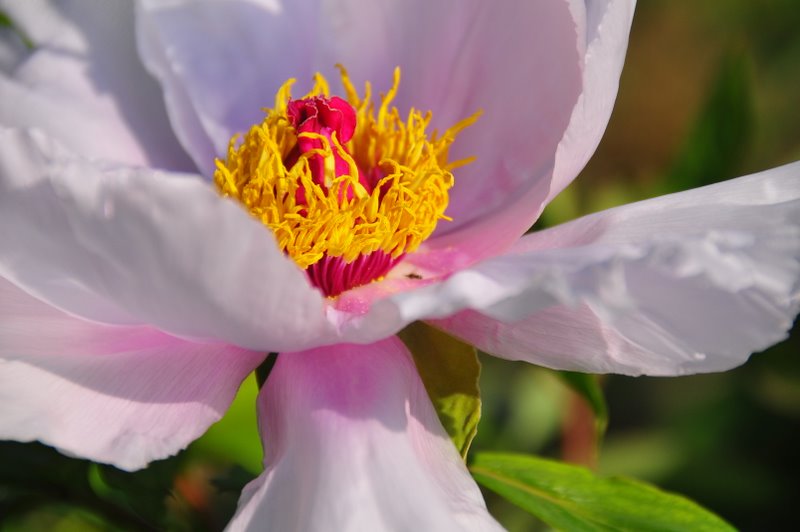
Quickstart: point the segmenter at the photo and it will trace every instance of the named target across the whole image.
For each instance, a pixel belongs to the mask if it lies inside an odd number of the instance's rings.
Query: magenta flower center
[[[216,160],[215,183],[222,195],[236,198],[257,218],[272,230],[281,249],[306,271],[310,281],[329,297],[382,278],[408,253],[414,251],[434,230],[448,205],[448,191],[453,183],[452,168],[469,161],[447,162],[448,149],[458,132],[476,120],[477,116],[466,119],[439,135],[434,131],[430,138],[426,131],[431,116],[412,109],[403,120],[395,107],[389,107],[399,85],[399,70],[395,71],[394,85],[377,107],[370,99],[371,87],[367,83],[363,99],[358,95],[344,70],[340,68],[347,99],[330,95],[327,81],[318,73],[314,90],[299,100],[290,97],[291,79],[278,91],[275,104],[261,124],[254,125],[241,141],[238,135],[231,140],[226,160]]]

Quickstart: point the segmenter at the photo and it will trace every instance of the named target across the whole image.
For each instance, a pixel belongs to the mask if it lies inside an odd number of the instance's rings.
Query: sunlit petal
[[[12,2],[3,8],[35,46],[9,73],[0,73],[0,125],[21,128],[40,128],[76,153],[88,157],[174,170],[192,169],[192,163],[180,147],[166,119],[162,94],[157,84],[144,69],[136,52],[133,30],[133,4],[124,0],[110,0],[97,3],[77,2],[55,4],[41,1]]]
[[[196,176],[125,167],[108,168],[71,155],[42,134],[5,130],[0,135],[0,274],[64,310],[103,322],[146,323],[173,334],[193,338],[210,338],[264,351],[315,346],[328,330],[322,295],[310,286],[304,273],[278,249],[270,232],[233,202],[219,197],[207,183]]]
[[[481,494],[437,417],[407,349],[395,336],[368,346],[344,345],[281,355],[259,397],[260,426],[265,447],[265,473],[246,487],[229,530],[383,531],[390,530],[501,530],[486,510]]]
[[[476,309],[437,321],[437,325],[491,353],[561,369],[632,374],[670,375],[725,370],[743,363],[752,352],[761,350],[784,338],[800,305],[800,164],[795,164],[720,184],[612,209],[523,238],[510,253],[458,274],[428,294],[436,293],[437,305],[426,308],[443,316],[461,306]],[[425,304],[410,294],[404,304],[408,312],[420,312]]]
[[[172,338],[149,327],[115,327],[95,324],[71,317],[37,300],[0,278],[0,439],[39,440],[65,452],[129,470],[141,468],[150,462],[176,453],[202,434],[224,414],[242,380],[265,356],[229,346],[191,343]]]

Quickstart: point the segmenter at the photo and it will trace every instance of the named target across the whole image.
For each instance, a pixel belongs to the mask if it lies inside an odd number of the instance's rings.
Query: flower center
[[[290,89],[295,80],[289,79],[277,92],[274,109],[266,109],[266,119],[251,128],[241,141],[238,134],[231,139],[225,161],[217,158],[214,179],[220,195],[234,197],[275,233],[279,247],[305,269],[311,281],[329,297],[383,277],[407,253],[414,251],[434,230],[438,221],[444,218],[453,177],[451,171],[473,159],[448,162],[448,151],[457,134],[476,120],[478,113],[450,128],[441,135],[425,133],[432,115],[411,109],[405,121],[391,104],[399,85],[400,71],[395,69],[393,86],[382,98],[378,109],[371,101],[371,84],[365,84],[365,98],[360,98],[343,67],[339,67],[347,99],[331,96],[326,78],[316,73],[314,89],[300,100],[291,100]]]

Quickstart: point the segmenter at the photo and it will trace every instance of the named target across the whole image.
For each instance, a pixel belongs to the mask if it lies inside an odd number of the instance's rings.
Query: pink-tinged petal
[[[118,161],[127,164],[151,166],[174,170],[192,169],[193,165],[177,141],[166,119],[163,99],[158,85],[143,68],[136,53],[133,25],[133,4],[124,0],[115,0],[97,3],[73,2],[57,6],[42,2],[15,2],[7,6],[12,18],[35,43],[34,50],[7,75],[0,74],[0,125],[18,128],[40,128],[75,152],[87,157]]]
[[[245,488],[229,530],[379,531],[388,530],[502,530],[487,512],[481,494],[437,418],[408,351],[399,339],[392,337],[372,345],[342,345],[303,352],[281,354],[258,400],[260,427],[265,449],[265,472]]]
[[[626,53],[636,0],[571,0],[578,32],[579,45],[583,51],[583,90],[572,112],[568,128],[564,133],[558,146],[552,180],[545,205],[575,179],[594,153],[607,126],[618,91],[619,81]]]
[[[506,249],[522,234],[531,227],[549,201],[577,176],[595,150],[607,125],[616,96],[635,4],[634,0],[609,0],[596,2],[572,1],[570,6],[577,30],[577,46],[581,55],[581,92],[572,108],[568,126],[557,130],[560,137],[554,159],[542,159],[540,166],[517,167],[513,166],[500,170],[518,174],[527,179],[505,196],[503,203],[474,221],[429,242],[433,254],[439,250],[449,253],[455,248],[463,254],[462,261],[467,262],[493,255]],[[497,179],[497,169],[490,168],[486,180],[493,182]],[[475,153],[480,157],[485,153],[481,150]]]
[[[241,382],[263,359],[263,354],[223,345],[199,344],[182,341],[146,327],[117,327],[95,324],[71,317],[37,300],[0,278],[0,438],[22,441],[38,440],[55,447],[65,453],[115,465],[126,470],[138,469],[150,462],[176,453],[202,434],[224,414]]]
[[[69,154],[41,133],[0,130],[0,274],[41,298],[69,312],[103,322],[146,323],[176,335],[193,338],[211,338],[258,350],[304,349],[317,344],[329,327],[321,294],[311,286],[305,274],[277,248],[271,233],[233,201],[219,197],[208,183],[195,176],[121,167],[105,168]],[[105,315],[112,307],[123,314]]]
[[[449,318],[436,324],[498,356],[531,361],[557,368],[635,374],[664,375],[724,370],[743,363],[751,353],[783,340],[800,306],[800,162],[795,164],[719,184],[604,211],[561,226],[524,237],[508,254],[486,260],[441,282],[380,300],[369,310],[379,315],[393,312],[404,319]],[[549,328],[549,347],[537,334]],[[468,312],[450,316],[466,308],[481,312]],[[369,322],[369,311],[361,321]]]
[[[581,90],[581,51],[576,43],[576,29],[568,2],[515,0],[506,2],[401,0],[381,1],[346,0],[326,3],[329,31],[322,36],[327,63],[344,62],[357,84],[368,79],[380,89],[387,84],[389,65],[400,65],[403,75],[396,103],[402,111],[411,107],[433,110],[433,126],[442,130],[482,109],[483,113],[478,122],[460,134],[450,153],[453,160],[476,156],[476,162],[458,169],[447,213],[455,221],[439,224],[438,233],[449,232],[505,207],[520,191],[535,186],[545,198],[555,153]]]
[[[339,87],[335,63],[345,64],[358,87],[370,80],[379,91],[388,89],[393,69],[398,64],[404,73],[396,103],[403,113],[413,106],[434,111],[434,126],[442,130],[482,109],[484,113],[478,125],[463,133],[454,149],[453,158],[479,156],[478,162],[459,171],[457,184],[452,193],[451,213],[460,225],[502,205],[524,182],[541,177],[544,198],[555,152],[581,89],[579,49],[576,43],[575,25],[567,1],[531,2],[516,0],[499,7],[478,1],[376,1],[347,0],[314,2],[242,1],[208,2],[144,2],[138,16],[140,50],[144,61],[164,87],[171,119],[187,149],[206,164],[206,174],[212,170],[208,152],[223,153],[232,134],[246,130],[262,118],[262,108],[272,103],[273,94],[285,79],[298,78],[297,95],[308,89],[314,71],[319,70]]]

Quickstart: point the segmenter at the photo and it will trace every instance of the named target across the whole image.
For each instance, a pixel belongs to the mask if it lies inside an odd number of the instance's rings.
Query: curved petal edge
[[[383,300],[407,319],[435,319],[438,326],[490,353],[563,369],[632,374],[669,375],[725,370],[743,363],[749,355],[784,339],[800,307],[800,162],[750,176],[608,210],[547,230],[525,236],[507,253],[450,276],[445,282]]]
[[[321,292],[312,287],[303,271],[279,250],[270,231],[232,200],[220,197],[207,182],[194,175],[172,173],[86,160],[70,153],[40,131],[0,130],[0,273],[32,294],[68,312],[105,323],[145,323],[180,337],[214,340],[262,351],[306,348],[320,343],[320,339],[331,333]]]
[[[227,346],[185,342],[146,327],[118,327],[99,325],[71,317],[26,294],[0,277],[0,438],[21,441],[39,440],[67,454],[114,465],[125,470],[135,470],[146,466],[149,462],[175,454],[201,435],[225,413],[243,379],[260,363],[265,355]]]
[[[437,418],[408,351],[398,338],[393,337],[371,345],[341,345],[302,352],[281,354],[259,397],[260,426],[265,448],[265,472],[245,488],[229,530],[305,530],[309,531],[410,530],[502,530],[487,512],[479,490]]]

